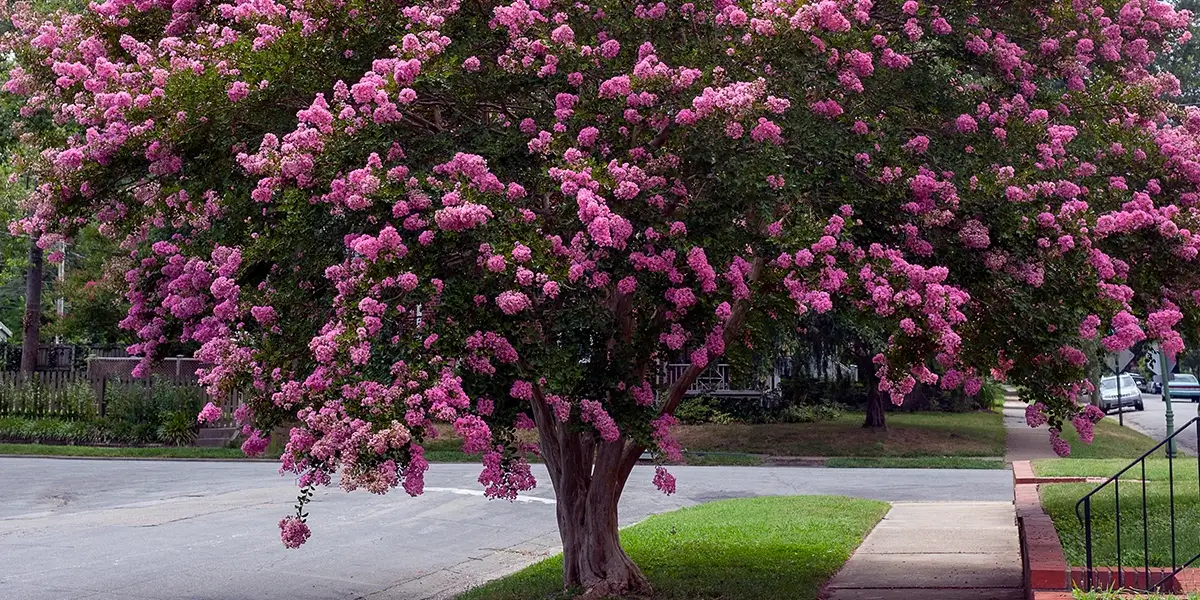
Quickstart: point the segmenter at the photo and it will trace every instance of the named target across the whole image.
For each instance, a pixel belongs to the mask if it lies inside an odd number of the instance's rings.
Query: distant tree
[[[59,337],[66,342],[78,344],[107,344],[128,343],[132,341],[129,332],[120,328],[119,323],[125,316],[129,305],[124,296],[125,288],[123,278],[122,261],[118,260],[119,250],[113,240],[100,235],[92,225],[84,229],[72,241],[65,256],[65,280],[60,284],[55,280],[52,285],[53,296],[64,298],[64,315],[60,318],[55,317],[47,329],[47,334]]]
[[[1191,38],[1177,47],[1173,52],[1160,54],[1155,64],[1158,69],[1170,72],[1178,78],[1180,85],[1180,94],[1173,99],[1178,103],[1185,105],[1200,105],[1200,22],[1194,16],[1189,30]],[[1195,15],[1200,15],[1200,0],[1178,0],[1173,3],[1178,10],[1189,10]]]

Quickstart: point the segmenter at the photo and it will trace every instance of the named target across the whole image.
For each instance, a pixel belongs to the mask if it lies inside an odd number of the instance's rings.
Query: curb
[[[1012,464],[1015,485],[1038,484],[1069,483],[1086,483],[1093,479],[1098,479],[1098,481],[1104,481],[1103,479],[1083,477],[1040,477],[1036,475],[1031,466],[1031,461],[1014,461]]]

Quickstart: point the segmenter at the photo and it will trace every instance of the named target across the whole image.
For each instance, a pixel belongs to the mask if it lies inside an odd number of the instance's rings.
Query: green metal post
[[[1170,373],[1169,365],[1165,351],[1160,347],[1160,369],[1162,380],[1162,398],[1165,404],[1166,432],[1169,437],[1174,432],[1174,417],[1172,409],[1169,386]],[[1175,458],[1175,442],[1173,438],[1168,442],[1167,453],[1167,458]]]

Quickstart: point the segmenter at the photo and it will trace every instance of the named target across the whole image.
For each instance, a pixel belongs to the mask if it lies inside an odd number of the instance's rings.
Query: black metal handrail
[[[1181,564],[1178,563],[1176,549],[1174,459],[1167,459],[1168,467],[1172,572],[1151,584],[1151,576],[1147,498],[1146,460],[1178,437],[1190,427],[1195,427],[1198,446],[1200,446],[1200,416],[1189,421],[1155,446],[1105,481],[1078,501],[1075,506],[1075,512],[1078,520],[1084,528],[1086,564],[1086,590],[1095,589],[1093,546],[1092,498],[1111,484],[1114,489],[1114,505],[1116,556],[1117,588],[1127,589],[1122,561],[1120,490],[1120,477],[1139,465],[1141,469],[1142,513],[1142,553],[1146,587],[1145,591],[1159,591],[1163,584],[1174,579],[1180,572],[1200,559],[1200,553]],[[1200,459],[1197,459],[1197,469],[1200,476]],[[1111,586],[1111,581],[1106,583]]]

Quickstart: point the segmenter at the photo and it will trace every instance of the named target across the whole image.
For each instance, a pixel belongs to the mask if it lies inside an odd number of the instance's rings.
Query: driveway
[[[1144,411],[1135,411],[1127,407],[1122,415],[1114,413],[1108,417],[1116,421],[1123,417],[1125,425],[1143,433],[1157,441],[1164,439],[1167,434],[1165,422],[1165,404],[1159,394],[1142,394]],[[1177,430],[1198,415],[1198,405],[1188,400],[1181,401],[1176,399],[1172,401],[1173,417]],[[1196,429],[1193,425],[1192,429],[1176,438],[1179,447],[1185,452],[1194,456],[1198,449]]]
[[[515,570],[558,551],[553,495],[543,468],[533,467],[541,486],[517,502],[487,501],[479,490],[477,465],[437,464],[430,468],[423,497],[411,498],[398,491],[382,496],[331,488],[318,490],[309,511],[313,537],[300,550],[287,550],[280,545],[277,521],[290,512],[296,492],[292,479],[278,476],[275,464],[0,458],[0,596],[6,600],[131,600],[416,599],[449,597],[468,587]],[[780,494],[839,494],[890,501],[1011,501],[1011,473],[985,470],[827,469],[744,467],[677,467],[678,494],[668,497],[653,489],[651,468],[636,468],[621,503],[621,522],[628,525],[655,513],[717,499]]]

